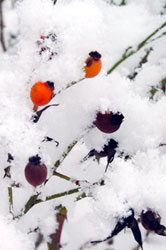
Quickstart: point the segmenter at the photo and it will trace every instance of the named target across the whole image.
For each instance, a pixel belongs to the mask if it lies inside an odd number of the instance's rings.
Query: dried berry
[[[149,209],[145,211],[143,210],[140,217],[141,221],[142,224],[144,228],[148,231],[153,231],[158,234],[161,235],[166,236],[166,230],[165,226],[161,225],[160,223],[161,219],[160,215],[156,212],[151,210],[152,209]]]
[[[38,51],[39,55],[44,55],[47,60],[51,60],[54,56],[58,54],[57,51],[58,50],[57,43],[57,35],[54,33],[50,33],[47,35],[41,35],[39,40],[36,42],[38,47]]]
[[[107,163],[105,171],[106,172],[109,165],[113,160],[116,152],[117,146],[118,148],[118,142],[113,139],[110,139],[108,143],[109,144],[104,145],[103,150],[98,152],[98,151],[94,149],[89,152],[87,156],[84,157],[83,161],[84,161],[90,157],[96,156],[96,158],[108,157],[107,158]]]

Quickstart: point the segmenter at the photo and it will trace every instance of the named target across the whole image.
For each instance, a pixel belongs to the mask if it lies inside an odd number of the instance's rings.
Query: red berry
[[[41,158],[37,155],[32,157],[31,158],[30,156],[29,161],[25,168],[25,175],[26,179],[31,185],[36,186],[40,185],[46,180],[47,174],[47,168],[44,163],[41,163]]]
[[[113,113],[108,111],[109,112],[105,112],[104,114],[100,112],[97,113],[96,119],[94,123],[98,129],[105,133],[112,133],[119,129],[120,126],[124,118],[124,116],[120,113],[119,112],[114,114]]]

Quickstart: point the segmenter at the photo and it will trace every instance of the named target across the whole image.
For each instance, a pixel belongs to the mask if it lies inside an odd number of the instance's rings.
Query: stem
[[[112,71],[113,71],[124,61],[129,57],[134,54],[133,50],[128,56],[125,56],[123,57],[112,66],[112,68],[111,68],[107,71],[107,75],[110,75],[108,74],[112,73]]]
[[[4,40],[4,31],[3,33],[4,29],[3,15],[2,4],[3,0],[0,0],[0,40],[3,51],[6,52],[7,49],[6,48]]]
[[[122,0],[120,4],[120,6],[126,5],[126,0]]]
[[[26,214],[32,207],[38,203],[42,202],[42,200],[38,200],[38,195],[39,197],[40,193],[38,193],[34,195],[30,197],[30,198],[25,205],[24,214]]]
[[[68,195],[70,195],[76,193],[80,191],[80,188],[74,188],[76,189],[72,189],[61,193],[56,194],[46,197],[47,198],[43,201],[42,202],[50,200],[61,197]]]
[[[15,218],[18,218],[25,214],[35,205],[39,203],[44,202],[58,198],[68,195],[70,195],[76,193],[80,191],[80,188],[74,188],[76,189],[72,189],[61,193],[59,193],[49,196],[46,197],[45,200],[38,199],[38,198],[40,194],[41,193],[38,193],[30,197],[28,201],[26,202],[23,214],[20,215]]]
[[[136,53],[149,42],[149,43],[153,41],[153,40],[149,41],[151,38],[162,29],[166,26],[166,22],[165,21],[162,25],[149,35],[141,42],[138,44],[136,49],[135,50],[131,50],[128,54],[128,51],[133,47],[129,47],[127,48],[122,56],[122,58],[115,63],[107,72],[107,76],[108,75],[113,71],[124,61],[129,57],[134,54]],[[165,35],[165,32],[163,32],[163,35]],[[159,38],[162,36],[157,37]]]
[[[9,203],[9,212],[12,213],[13,205],[13,198],[12,187],[8,187],[8,191]]]
[[[162,25],[153,32],[139,44],[137,48],[136,52],[142,48],[147,42],[150,38],[151,38],[163,28],[166,26],[166,22],[165,21]]]
[[[54,234],[53,232],[49,237],[51,238],[51,242],[49,242],[47,243],[48,247],[49,250],[59,250],[61,247],[60,243],[61,235],[65,219],[67,218],[67,209],[61,205],[55,209],[58,209],[58,211],[56,215],[56,220],[58,224],[58,226]]]
[[[55,97],[57,95],[62,94],[60,93],[67,89],[71,87],[84,80],[86,78],[83,78],[77,81],[74,81],[67,85],[68,86],[64,89],[60,90],[55,94],[52,96]]]
[[[71,178],[56,171],[54,171],[53,174],[54,175],[59,177],[68,181],[72,181],[72,178]]]
[[[149,43],[157,40],[166,35],[166,32],[162,32],[164,33],[160,33],[162,34],[156,37],[150,41],[149,42]],[[147,42],[147,44],[148,44],[148,43]]]
[[[88,181],[84,180],[80,180],[69,177],[56,171],[54,171],[53,174],[54,175],[63,179],[71,182],[72,183],[73,183],[78,186],[81,186],[81,183],[85,183],[90,185],[90,183]]]
[[[43,112],[49,108],[50,107],[55,106],[59,106],[59,104],[50,104],[52,105],[48,105],[42,109],[38,111],[35,111],[31,119],[34,123],[37,123],[41,116]]]
[[[57,1],[58,0],[53,0],[53,5],[55,5]]]
[[[137,68],[138,69],[142,68],[143,64],[147,63],[148,62],[148,58],[152,50],[153,50],[151,46],[149,49],[147,49],[145,56],[142,58],[138,65],[135,69],[135,70],[132,74],[128,75],[128,78],[131,80],[133,80],[138,74]]]
[[[73,189],[59,193],[49,196],[47,196],[44,200],[38,199],[38,198],[41,193],[38,193],[30,197],[28,201],[26,202],[23,214],[17,216],[14,218],[18,218],[25,214],[35,205],[39,203],[44,202],[58,198],[68,195],[69,195],[80,192],[81,188],[82,187],[78,187],[78,188]],[[98,184],[102,186],[103,184],[104,186],[104,181],[102,180],[98,180],[100,181],[90,184],[89,182],[89,187],[91,186],[98,185]],[[63,175],[59,173],[58,173],[57,177],[58,176],[62,178],[68,180],[66,181],[73,180],[70,177]],[[79,200],[87,196],[85,192],[81,192],[83,193],[75,200]],[[75,183],[76,185],[80,185],[79,181],[76,180],[77,183],[79,184]],[[88,183],[87,180],[86,183]]]
[[[56,170],[67,156],[76,144],[78,141],[73,141],[67,148],[66,150],[62,155],[60,159],[56,161],[54,165],[55,169]]]

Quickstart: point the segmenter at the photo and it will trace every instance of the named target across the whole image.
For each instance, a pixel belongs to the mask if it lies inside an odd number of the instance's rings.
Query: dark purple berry
[[[109,112],[105,112],[104,114],[100,112],[98,112],[96,118],[96,119],[94,123],[98,129],[105,133],[112,133],[119,129],[120,126],[124,118],[124,116],[120,113],[118,112],[114,114],[115,113]]]
[[[161,218],[159,214],[149,209],[150,210],[144,211],[144,210],[142,211],[140,219],[141,219],[141,222],[144,228],[149,231],[155,231],[158,227],[160,224]]]
[[[40,185],[46,180],[47,174],[47,168],[45,164],[43,163],[41,163],[41,158],[37,155],[32,157],[31,158],[30,156],[29,161],[25,168],[25,176],[27,181],[32,185],[36,187],[36,186]]]

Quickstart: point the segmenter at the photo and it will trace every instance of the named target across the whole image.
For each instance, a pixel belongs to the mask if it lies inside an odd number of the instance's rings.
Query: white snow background
[[[64,224],[61,238],[62,250],[84,250],[88,249],[103,250],[134,249],[137,245],[129,229],[115,236],[113,245],[109,245],[105,242],[97,245],[91,245],[89,241],[103,239],[109,235],[117,222],[116,218],[124,216],[131,206],[134,210],[137,219],[143,209],[150,208],[158,212],[162,219],[162,224],[166,226],[166,147],[158,147],[162,143],[166,143],[166,95],[160,90],[154,99],[150,99],[150,91],[152,87],[158,87],[160,82],[166,77],[166,40],[165,36],[148,44],[117,67],[111,74],[107,76],[107,72],[121,57],[125,50],[130,46],[134,48],[165,21],[166,0],[126,0],[126,5],[120,6],[121,1],[97,0],[58,0],[54,6],[52,0],[22,0],[18,1],[4,0],[3,5],[5,42],[7,47],[7,53],[0,48],[0,147],[1,151],[0,164],[0,195],[1,199],[0,214],[0,232],[1,236],[0,249],[5,250],[25,250],[34,249],[38,233],[31,232],[38,227],[45,238],[37,250],[46,250],[50,234],[55,232],[57,224],[55,217],[55,207],[61,204],[67,208],[67,219]],[[76,140],[78,141],[59,167],[57,171],[78,180],[86,180],[92,184],[104,178],[105,185],[89,185],[83,182],[81,192],[34,205],[26,214],[18,218],[14,218],[21,214],[28,199],[37,192],[41,192],[40,198],[44,199],[48,196],[76,188],[76,184],[51,175],[54,164],[62,155],[70,144]],[[51,100],[50,104],[60,104],[56,107],[51,107],[43,113],[38,123],[32,123],[33,107],[30,97],[31,87],[38,81],[53,81],[55,85],[55,93],[62,91]],[[29,158],[36,154],[40,155],[47,166],[49,181],[35,190],[25,179],[24,170]],[[83,158],[92,148],[100,151],[110,138],[118,141],[119,145],[118,151],[130,155],[130,159],[126,161],[116,154],[114,160],[105,174],[106,158],[101,159],[99,163],[92,158],[82,163]],[[91,127],[98,110],[102,111],[109,110],[115,112],[121,112],[125,117],[120,129],[111,134],[104,134],[96,128]],[[93,78],[82,80],[72,87],[65,89],[70,83],[84,78],[83,65],[90,51],[98,51],[102,56],[102,69],[99,75]],[[42,34],[46,36],[51,33],[58,37],[55,43],[47,42],[47,46],[57,53],[51,60],[47,60],[49,56],[47,51],[40,56],[37,42]],[[144,245],[144,250],[165,250],[166,238],[151,233]],[[8,167],[7,158],[9,152],[15,157],[11,167],[11,179],[4,177],[4,168]],[[19,187],[12,187],[13,195],[13,203],[12,214],[9,210],[8,188],[13,183],[19,183]],[[153,48],[148,57],[148,61],[139,68],[139,64],[149,48]],[[58,147],[52,142],[41,142],[46,135],[60,142]],[[82,192],[86,192],[87,197],[78,201],[75,200]],[[134,72],[138,73],[132,81],[128,76]],[[144,239],[146,231],[140,226]],[[166,30],[164,28],[152,38],[157,36]],[[11,34],[17,37],[11,41]]]

